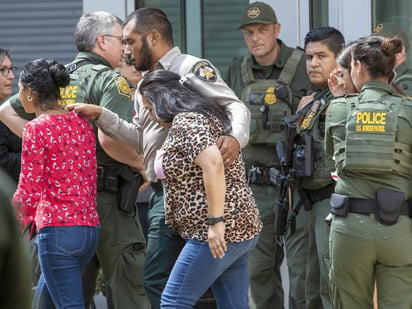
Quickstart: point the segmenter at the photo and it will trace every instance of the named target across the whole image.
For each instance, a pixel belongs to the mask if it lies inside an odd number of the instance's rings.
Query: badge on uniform
[[[211,82],[215,82],[217,79],[217,75],[216,71],[211,65],[208,61],[199,61],[193,66],[192,71],[196,77],[197,77],[202,80]]]
[[[266,104],[271,105],[276,103],[277,102],[277,98],[275,92],[275,87],[268,87],[265,92],[265,95],[264,100]]]
[[[118,77],[115,77],[114,81],[117,87],[118,91],[119,94],[128,98],[131,99],[131,91],[127,81],[124,77],[120,76],[116,76]]]

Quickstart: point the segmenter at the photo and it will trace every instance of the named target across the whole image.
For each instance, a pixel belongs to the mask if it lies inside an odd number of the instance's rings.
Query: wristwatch
[[[224,217],[222,216],[218,217],[208,216],[207,219],[207,224],[210,225],[214,225],[219,222],[223,222],[224,221]]]

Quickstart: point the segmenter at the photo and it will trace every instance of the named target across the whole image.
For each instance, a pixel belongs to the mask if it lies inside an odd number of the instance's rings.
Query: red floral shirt
[[[22,227],[25,227],[34,220],[38,229],[48,226],[71,226],[75,225],[94,226],[99,224],[96,199],[97,193],[97,168],[95,147],[96,147],[95,135],[90,124],[72,112],[66,114],[52,115],[44,114],[29,122],[25,127],[23,134],[21,172],[18,187],[13,198],[13,203],[16,208],[16,213]]]

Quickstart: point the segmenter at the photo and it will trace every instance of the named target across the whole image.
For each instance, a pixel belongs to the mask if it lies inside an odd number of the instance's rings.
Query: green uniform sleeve
[[[2,295],[0,298],[0,308],[12,308],[31,309],[31,290],[29,250],[27,240],[21,237],[17,222],[10,202],[12,197],[12,193],[15,188],[14,182],[0,169],[0,181],[2,185],[0,189],[0,271],[1,275],[0,286]]]
[[[119,117],[131,123],[133,115],[132,112],[133,108],[133,104],[131,100],[131,91],[126,79],[116,72],[114,71],[104,71],[97,77],[95,85],[97,86],[91,89],[91,96],[95,98],[91,100],[99,103],[99,105],[106,108],[119,115]]]
[[[18,115],[24,119],[29,120],[31,120],[35,118],[35,114],[26,113],[20,100],[18,94],[15,94],[9,99],[12,107]]]

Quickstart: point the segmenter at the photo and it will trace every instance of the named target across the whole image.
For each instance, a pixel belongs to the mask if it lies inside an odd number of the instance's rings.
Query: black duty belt
[[[354,213],[367,215],[368,214],[375,214],[376,212],[377,205],[376,204],[376,200],[372,199],[371,199],[349,198],[349,210],[347,211]],[[408,202],[403,202],[402,207],[401,205],[400,215],[404,215],[409,217],[409,206]]]
[[[163,187],[161,181],[157,181],[159,182],[151,182],[150,184],[153,190],[156,191],[162,191],[163,189]]]
[[[316,190],[311,190],[305,189],[305,193],[306,193],[308,198],[311,203],[312,204],[322,201],[322,200],[330,198],[331,194],[334,193],[335,187],[335,183],[332,183],[320,189]]]

